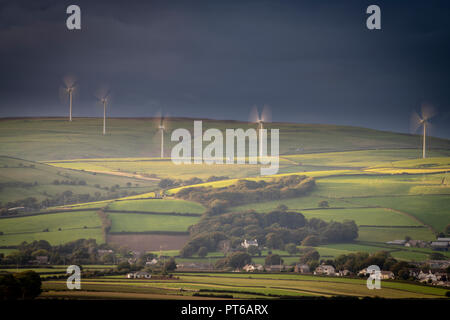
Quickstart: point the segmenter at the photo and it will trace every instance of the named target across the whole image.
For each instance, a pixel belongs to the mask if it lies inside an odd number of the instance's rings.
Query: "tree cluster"
[[[225,176],[210,176],[210,177],[204,180],[200,178],[196,177],[192,177],[192,178],[186,180],[178,179],[173,179],[167,178],[161,179],[158,185],[161,188],[165,189],[169,188],[173,188],[183,186],[193,185],[202,183],[206,182],[210,182],[229,179],[229,177]]]
[[[41,286],[41,281],[40,277],[36,272],[32,271],[25,271],[20,273],[10,274],[0,274],[0,300],[4,300],[33,299],[39,295],[42,291]]]
[[[98,249],[106,249],[110,248],[106,244],[98,245],[94,239],[81,239],[64,244],[55,246],[51,246],[49,242],[45,240],[34,241],[30,243],[24,242],[18,246],[17,251],[13,251],[8,255],[0,259],[0,264],[5,265],[14,265],[18,264],[22,265],[33,264],[37,256],[47,256],[49,263],[54,265],[69,264],[77,264],[75,265],[88,264],[103,263],[102,258],[98,253]]]
[[[286,177],[275,178],[270,181],[264,180],[256,181],[241,179],[235,184],[223,188],[203,187],[194,187],[184,188],[177,192],[175,196],[187,200],[199,202],[205,205],[209,208],[209,214],[214,215],[222,213],[225,208],[232,206],[258,202],[276,200],[302,196],[312,189],[315,185],[315,179],[304,176],[295,175],[285,176]]]
[[[251,211],[240,213],[229,213],[216,216],[208,216],[203,218],[198,224],[191,226],[189,230],[191,237],[189,241],[181,251],[182,256],[187,257],[196,254],[203,246],[202,255],[206,249],[209,252],[217,250],[220,242],[224,240],[229,240],[233,249],[239,248],[244,239],[257,239],[259,246],[266,246],[272,249],[284,249],[286,244],[314,246],[322,243],[345,242],[351,241],[358,237],[358,229],[354,221],[334,222],[327,222],[315,218],[307,220],[301,213],[278,209],[266,214],[262,214]]]
[[[381,270],[392,271],[394,275],[402,279],[407,280],[410,278],[409,269],[411,267],[408,262],[402,261],[398,261],[390,255],[390,253],[386,251],[380,251],[375,253],[371,254],[364,252],[360,252],[352,253],[345,255],[341,255],[337,257],[333,262],[329,262],[338,270],[342,270],[346,269],[354,273],[356,273],[361,270],[371,265],[375,265],[379,266]]]

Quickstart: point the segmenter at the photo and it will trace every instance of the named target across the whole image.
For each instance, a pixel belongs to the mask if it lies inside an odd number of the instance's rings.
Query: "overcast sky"
[[[431,102],[439,112],[433,122],[433,135],[450,138],[450,18],[450,1],[328,1],[322,0],[300,1],[130,1],[30,0],[0,1],[0,117],[25,116],[65,116],[68,112],[67,104],[60,99],[59,88],[65,75],[74,75],[78,81],[78,91],[74,101],[74,116],[102,116],[102,108],[96,104],[95,92],[106,85],[111,91],[110,116],[151,117],[161,108],[173,116],[247,120],[252,105],[271,105],[273,121],[344,124],[404,132],[410,132],[410,114],[425,101]],[[74,3],[81,7],[82,28],[79,32],[66,29],[66,7]],[[381,8],[382,30],[371,31],[366,28],[366,7],[377,3]]]

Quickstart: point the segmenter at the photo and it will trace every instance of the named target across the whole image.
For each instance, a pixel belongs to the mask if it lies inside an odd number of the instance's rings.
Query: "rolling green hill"
[[[144,180],[131,177],[86,172],[84,171],[59,168],[37,162],[4,156],[0,156],[0,202],[6,203],[29,197],[34,197],[39,201],[53,197],[66,191],[70,191],[74,194],[89,194],[93,197],[104,197],[110,195],[111,189],[118,189],[114,192],[122,196],[133,193],[139,193],[148,192],[154,189],[157,181]]]
[[[106,136],[101,135],[101,119],[93,118],[76,118],[70,124],[65,118],[27,118],[23,119],[0,119],[0,138],[1,154],[31,160],[49,160],[95,158],[140,157],[159,156],[159,143],[155,121],[150,118],[139,118],[135,119],[119,118],[108,119],[108,132]],[[375,149],[417,149],[417,155],[420,155],[420,136],[387,132],[357,127],[329,125],[272,123],[266,126],[280,129],[280,154],[290,154]],[[175,118],[169,120],[169,129],[166,135],[167,155],[174,143],[170,142],[170,135],[171,129],[181,128],[192,129],[194,119],[185,119]],[[249,124],[245,122],[203,120],[203,130],[211,127],[220,129],[231,128],[249,128]],[[444,139],[430,138],[428,144],[431,149],[450,149],[450,141]]]
[[[0,200],[3,204],[33,196],[39,201],[61,197],[62,192],[70,192],[75,195],[89,195],[89,201],[80,198],[76,206],[64,205],[70,209],[87,209],[83,212],[71,211],[63,213],[0,219],[0,231],[11,229],[11,233],[0,236],[5,245],[18,245],[22,240],[46,239],[53,243],[67,242],[79,238],[94,238],[103,241],[100,223],[91,208],[105,208],[112,223],[111,232],[124,236],[134,232],[147,241],[161,241],[156,235],[175,235],[187,232],[188,226],[197,222],[206,209],[198,203],[173,199],[153,200],[161,178],[188,180],[196,176],[206,182],[210,176],[222,176],[223,180],[199,184],[219,188],[228,186],[243,178],[256,180],[273,178],[259,176],[260,165],[174,165],[169,158],[159,159],[159,141],[154,121],[150,119],[108,119],[109,134],[101,136],[101,120],[91,118],[75,119],[72,123],[60,118],[0,119]],[[318,250],[326,255],[362,250],[373,251],[374,247],[364,243],[380,243],[409,236],[414,239],[431,240],[449,224],[450,190],[450,140],[429,138],[428,159],[421,160],[421,136],[395,133],[345,126],[273,123],[266,126],[280,129],[280,176],[294,174],[305,175],[316,178],[316,189],[303,197],[255,203],[229,208],[229,212],[251,210],[264,213],[284,204],[292,211],[300,211],[308,218],[316,217],[329,221],[355,220],[359,227],[358,243],[338,244],[340,248],[319,246]],[[166,157],[174,144],[170,140],[171,129],[179,128],[192,129],[193,119],[171,119],[166,136]],[[250,124],[241,122],[204,120],[203,129],[249,128]],[[428,252],[394,251],[399,258],[425,260]],[[168,188],[167,193],[173,196],[180,188]],[[80,226],[79,217],[86,220],[86,228]],[[326,200],[329,208],[320,207],[319,202]],[[29,229],[15,231],[21,223]],[[179,217],[170,213],[186,214]]]

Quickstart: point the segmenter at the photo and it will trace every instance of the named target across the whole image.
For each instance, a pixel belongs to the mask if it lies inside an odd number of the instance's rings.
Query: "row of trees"
[[[203,204],[209,208],[208,215],[216,215],[224,212],[227,207],[249,203],[282,199],[303,196],[315,186],[315,182],[314,178],[309,178],[305,176],[295,175],[286,176],[286,177],[276,178],[270,181],[260,180],[261,181],[244,180],[240,180],[235,184],[223,188],[201,187],[196,187],[184,188],[177,193],[176,197],[188,200],[199,202]]]
[[[217,260],[214,266],[215,269],[223,270],[224,269],[240,269],[246,265],[252,263],[252,254],[249,249],[255,247],[251,247],[246,251],[239,251],[229,254],[224,258]],[[300,253],[300,257],[298,262],[309,265],[313,270],[319,263],[320,254],[316,250],[312,248],[302,248],[301,250],[297,250],[296,253]],[[281,256],[277,254],[269,253],[266,257],[264,263],[266,266],[271,265],[280,265],[284,263],[284,262]]]
[[[229,177],[227,176],[210,176],[210,177],[204,180],[200,178],[196,177],[191,178],[186,180],[178,179],[173,179],[167,178],[161,179],[158,185],[161,188],[165,189],[169,188],[173,188],[181,186],[185,186],[198,184],[206,182],[211,182],[229,179]]]
[[[79,265],[84,264],[107,263],[111,263],[112,257],[108,257],[107,255],[100,255],[97,250],[110,248],[105,244],[97,245],[96,240],[94,239],[81,239],[64,244],[55,246],[51,246],[49,242],[45,240],[34,241],[30,243],[25,242],[18,246],[17,250],[12,252],[6,256],[0,256],[0,265],[15,265],[17,264],[24,265],[32,263],[39,256],[47,256],[49,263],[54,265],[67,264],[75,264]]]
[[[230,213],[214,216],[205,217],[197,224],[190,227],[190,239],[180,252],[181,256],[188,257],[197,254],[204,255],[208,252],[215,251],[222,248],[225,241],[228,241],[229,250],[239,248],[244,239],[257,239],[259,246],[265,246],[271,249],[284,249],[286,244],[310,246],[315,246],[322,243],[345,242],[352,241],[358,237],[358,228],[354,221],[334,222],[328,222],[315,218],[307,220],[300,212],[288,212],[286,207],[284,206],[266,214],[260,214],[253,211],[242,213]]]
[[[35,197],[29,197],[4,204],[0,204],[0,216],[16,215],[18,211],[9,211],[10,208],[23,207],[25,211],[34,211],[54,206],[90,202],[95,201],[99,201],[118,198],[138,194],[134,191],[130,192],[126,190],[120,190],[110,191],[106,193],[95,192],[93,195],[87,193],[83,194],[76,194],[69,190],[65,191],[48,197],[42,201],[38,201]]]

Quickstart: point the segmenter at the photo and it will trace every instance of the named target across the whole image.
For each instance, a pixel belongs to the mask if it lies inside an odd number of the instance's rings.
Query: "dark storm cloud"
[[[64,115],[68,112],[57,94],[63,75],[74,74],[80,82],[74,110],[74,116],[97,116],[102,111],[95,104],[94,92],[101,86],[108,85],[113,95],[110,112],[111,116],[152,116],[161,106],[172,115],[246,120],[252,105],[271,104],[274,121],[285,121],[347,124],[408,132],[410,112],[426,99],[437,106],[440,116],[435,119],[435,134],[450,137],[450,130],[447,125],[450,102],[449,84],[450,29],[448,17],[450,5],[445,1],[376,1],[382,10],[382,31],[370,31],[365,28],[365,9],[373,2],[360,1],[103,1],[5,1],[0,6],[0,116]],[[65,26],[65,9],[70,4],[78,4],[82,11],[82,31],[68,31]]]

